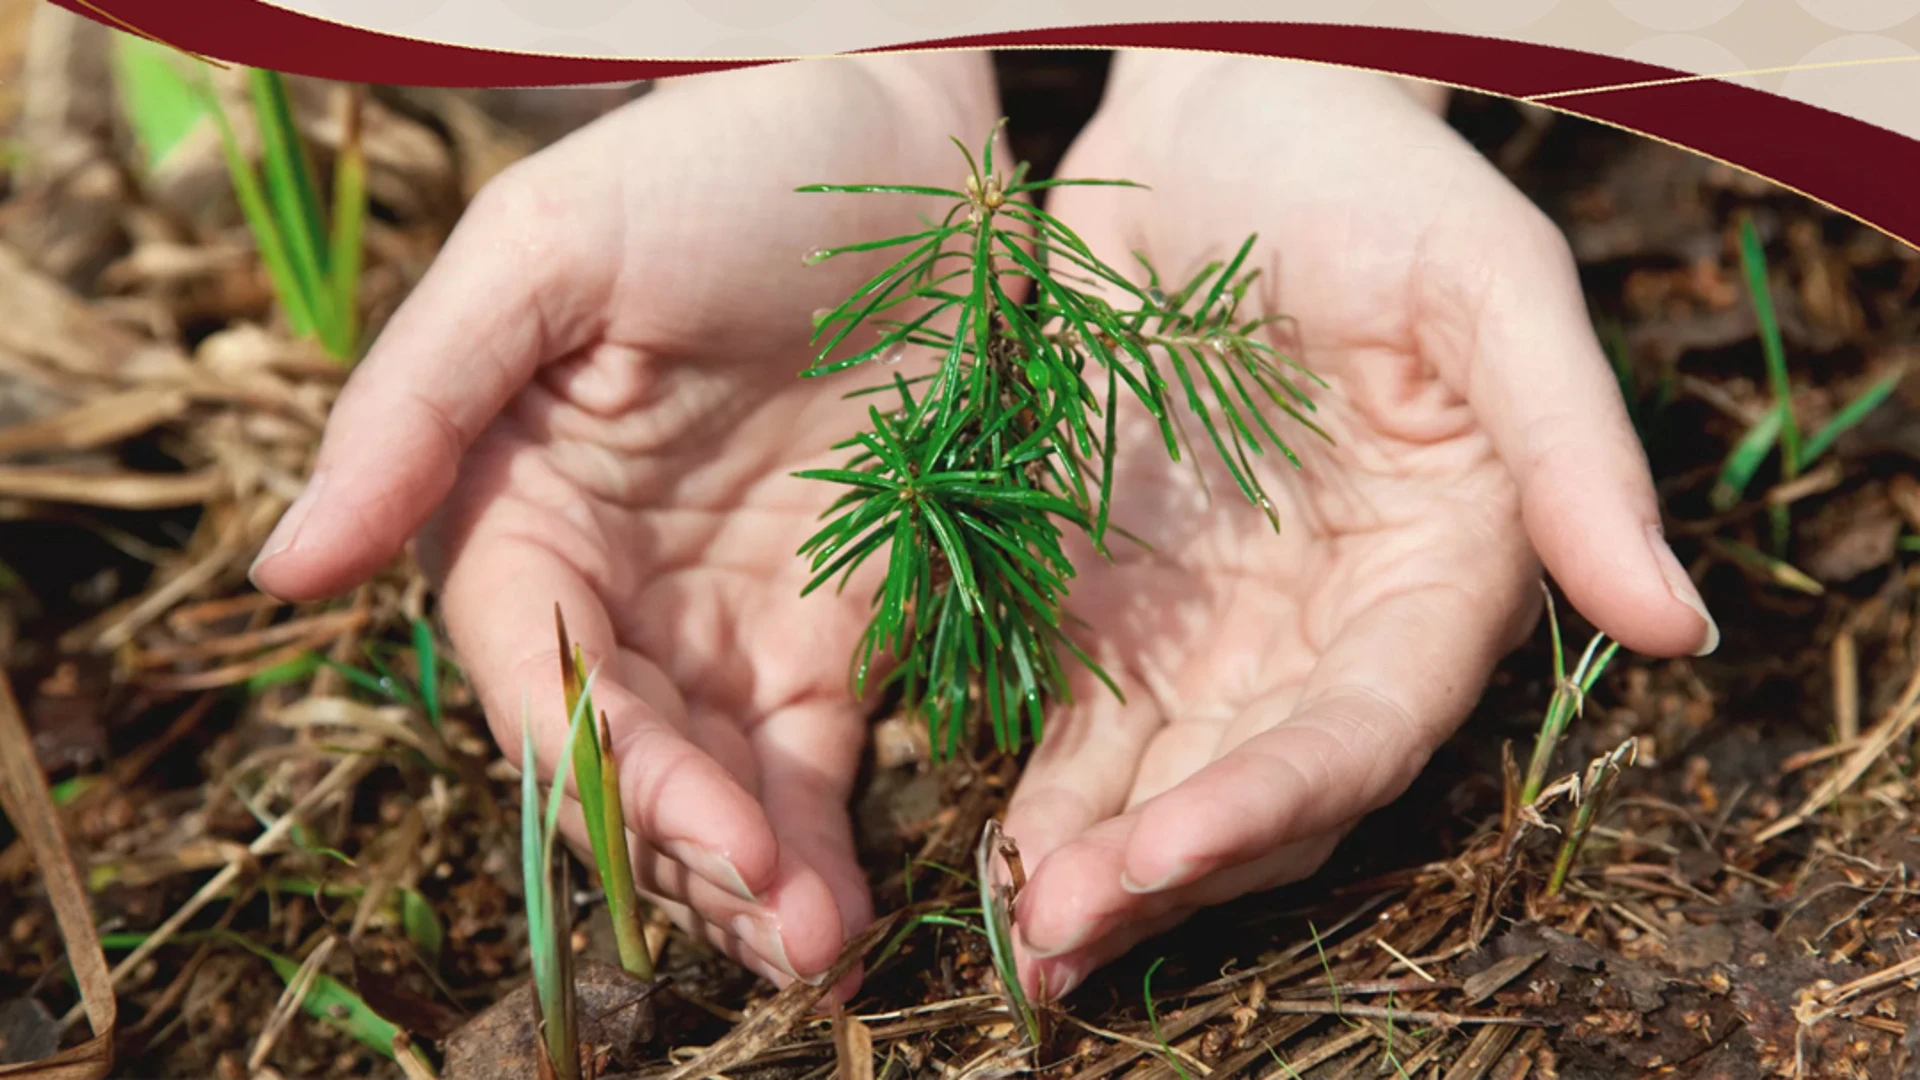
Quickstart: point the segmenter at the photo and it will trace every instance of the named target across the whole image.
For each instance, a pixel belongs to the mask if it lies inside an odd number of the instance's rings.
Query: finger
[[[578,157],[598,152],[591,139],[556,146],[505,171],[479,194],[428,271],[360,363],[332,409],[307,488],[282,517],[251,571],[258,588],[288,600],[310,600],[337,593],[364,579],[393,558],[451,488],[463,453],[542,363],[582,348],[596,332],[617,265],[614,231],[598,225],[613,203],[613,169],[576,168]]]
[[[1142,894],[1171,890],[1288,844],[1313,838],[1381,807],[1405,791],[1437,746],[1468,714],[1510,635],[1506,620],[1487,614],[1519,609],[1518,581],[1473,589],[1454,584],[1429,585],[1387,596],[1349,621],[1330,642],[1294,707],[1283,713],[1268,699],[1248,706],[1258,731],[1177,786],[1136,807],[1126,846],[1122,886]]]
[[[849,938],[865,929],[872,918],[871,897],[856,856],[848,803],[864,742],[865,728],[850,702],[807,701],[778,710],[755,727],[750,737],[762,768],[761,798],[781,851],[784,866],[790,863],[798,880],[806,882],[820,909],[804,924],[789,919],[788,953],[803,973],[815,974],[829,970]]]
[[[629,830],[628,843],[636,884],[645,901],[669,913],[684,932],[719,948],[744,965],[782,985],[793,980],[817,982],[839,956],[838,941],[823,954],[819,948],[796,963],[788,939],[825,940],[820,928],[834,929],[839,918],[832,895],[817,873],[801,864],[783,866],[762,902],[749,902],[689,872],[685,864],[655,851]],[[563,801],[559,824],[563,838],[584,864],[594,866],[594,856],[579,802],[570,796]],[[857,971],[834,989],[850,995],[858,987]]]
[[[1062,985],[1057,973],[1085,973],[1142,939],[1138,927],[1158,925],[1171,912],[1211,905],[1300,880],[1317,870],[1353,823],[1348,822],[1297,841],[1279,843],[1253,857],[1227,865],[1176,887],[1150,892],[1130,890],[1123,884],[1130,839],[1138,826],[1138,811],[1105,821],[1061,848],[1036,868],[1018,902],[1016,954],[1025,977],[1039,971],[1057,971],[1046,983],[1056,989]]]
[[[1050,722],[1044,738],[1035,748],[1010,800],[1003,826],[1028,866],[1036,868],[1057,848],[1125,809],[1127,796],[1151,740],[1164,721],[1147,690],[1128,679],[1121,665],[1105,665],[1124,695],[1123,702],[1081,670],[1074,675],[1076,682],[1092,685],[1075,687],[1075,703]]]
[[[1458,336],[1428,342],[1424,350],[1468,400],[1519,485],[1526,528],[1544,564],[1582,614],[1628,649],[1654,656],[1703,655],[1717,647],[1719,632],[1694,585],[1662,536],[1659,508],[1645,454],[1625,410],[1618,385],[1593,331],[1574,263],[1560,232],[1527,206],[1534,228],[1516,230],[1492,266],[1481,255],[1428,269],[1435,278],[1476,282],[1469,295],[1447,293],[1434,304],[1469,312],[1463,347]],[[1475,217],[1473,237],[1436,245],[1443,250],[1486,252],[1483,221]],[[1450,321],[1437,311],[1426,325],[1445,326]]]
[[[685,905],[667,901],[657,901],[661,910],[678,926],[691,937],[706,944],[769,981],[777,988],[784,988],[796,981],[793,975],[760,955],[750,943],[730,933],[723,927],[704,918],[697,912]],[[840,1005],[850,1002],[858,989],[863,972],[857,963],[847,976],[826,989],[823,997],[825,1001]]]
[[[1098,939],[1087,947],[1043,959],[1036,958],[1016,941],[1016,963],[1023,990],[1037,1000],[1056,1001],[1065,998],[1081,985],[1092,972],[1129,952],[1140,943],[1170,930],[1187,920],[1197,911],[1198,907],[1181,907],[1168,910],[1144,920],[1125,924],[1119,929]]]
[[[1166,932],[1201,909],[1304,880],[1323,865],[1358,821],[1306,840],[1283,845],[1250,862],[1238,864],[1177,889],[1143,895],[1117,888],[1112,913],[1090,925],[1077,943],[1042,956],[1034,953],[1023,938],[1016,939],[1015,951],[1023,986],[1040,997],[1065,997],[1094,970],[1130,952],[1142,942]],[[1113,875],[1107,874],[1101,879],[1111,883]]]
[[[768,980],[778,987],[783,987],[794,981],[796,977],[769,960],[740,938],[728,931],[724,923],[714,921],[695,908],[679,902],[655,897],[649,899],[687,936],[713,949]]]
[[[697,905],[679,893],[664,895],[653,891],[646,882],[647,875],[635,872],[645,902],[665,912],[683,933],[722,952],[742,965],[782,984],[798,977],[774,962],[727,929],[728,920],[723,916],[715,918],[715,905]],[[563,799],[559,822],[559,833],[566,845],[581,862],[589,866],[594,865],[594,856],[579,802],[570,796]],[[630,836],[636,866],[661,859],[646,852],[642,842]],[[741,905],[741,901],[728,897],[730,904]]]
[[[595,706],[606,714],[628,826],[653,848],[685,865],[694,875],[752,902],[774,884],[779,864],[778,844],[758,803],[740,781],[677,730],[673,719],[685,706],[655,666],[618,648],[606,610],[579,574],[554,553],[554,535],[535,540],[520,537],[497,522],[517,518],[516,508],[496,499],[485,513],[497,523],[478,526],[471,539],[454,543],[441,594],[451,638],[474,681],[493,730],[509,759],[519,759],[522,715],[531,719],[541,775],[553,776],[567,737],[560,663],[554,629],[554,604],[560,605],[570,637],[598,672],[592,690]]]

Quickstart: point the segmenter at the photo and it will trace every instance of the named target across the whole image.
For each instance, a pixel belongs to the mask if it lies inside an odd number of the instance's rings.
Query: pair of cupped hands
[[[1331,444],[1284,426],[1305,466],[1265,471],[1282,529],[1246,503],[1216,461],[1174,464],[1137,408],[1124,413],[1113,519],[1152,545],[1115,544],[1111,563],[1080,546],[1070,603],[1079,640],[1117,680],[1125,702],[1093,683],[1052,716],[1005,815],[1030,876],[1016,907],[1016,957],[1027,990],[1064,995],[1095,968],[1204,907],[1311,875],[1358,819],[1399,795],[1475,703],[1495,663],[1537,624],[1542,563],[1582,613],[1629,649],[1664,657],[1711,651],[1719,633],[1663,535],[1648,467],[1592,330],[1567,244],[1551,222],[1447,125],[1434,89],[1373,74],[1256,58],[1119,53],[1101,107],[1062,161],[1061,176],[1136,180],[1150,188],[1055,188],[1049,207],[1116,268],[1141,253],[1174,282],[1258,232],[1259,305],[1295,318],[1285,346],[1329,384],[1315,393]],[[641,889],[684,928],[776,982],[818,981],[874,914],[847,808],[872,706],[849,695],[848,657],[870,611],[868,588],[800,596],[808,568],[795,552],[836,490],[792,473],[843,462],[831,446],[860,427],[869,399],[844,397],[871,377],[802,378],[815,311],[833,307],[898,252],[803,264],[809,250],[913,232],[935,204],[912,196],[795,194],[810,182],[959,185],[966,165],[949,136],[976,148],[1001,115],[985,52],[805,61],[672,81],[511,168],[486,187],[337,399],[309,485],[263,548],[254,582],[289,601],[334,596],[375,573],[415,538],[454,646],[510,759],[530,716],[541,775],[551,777],[565,737],[553,605],[599,672],[595,700],[608,712]],[[857,990],[858,970],[831,990],[843,1000]]]

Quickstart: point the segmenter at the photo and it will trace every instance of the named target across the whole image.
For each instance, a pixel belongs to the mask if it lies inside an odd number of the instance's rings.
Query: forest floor
[[[1669,530],[1724,630],[1708,658],[1662,662],[1623,654],[1594,686],[1555,760],[1557,779],[1614,755],[1618,779],[1526,809],[1510,805],[1502,755],[1525,760],[1554,688],[1546,626],[1502,666],[1475,715],[1404,797],[1366,822],[1312,881],[1213,911],[1101,971],[1055,1013],[1038,1057],[1012,1057],[1008,1016],[980,935],[908,917],[969,902],[966,882],[902,865],[969,867],[983,824],[1001,809],[1018,762],[872,761],[855,808],[883,922],[867,940],[870,977],[838,1025],[659,926],[669,981],[621,1032],[616,1072],[713,1071],[732,1077],[1001,1075],[1027,1066],[1058,1077],[1841,1077],[1920,1077],[1920,906],[1907,868],[1920,860],[1913,731],[1920,714],[1920,384],[1909,378],[1792,485],[1769,463],[1728,510],[1709,499],[1724,459],[1772,404],[1755,308],[1742,276],[1740,225],[1750,218],[1764,243],[1801,426],[1811,432],[1869,385],[1920,357],[1920,253],[1807,199],[1683,151],[1579,120],[1467,94],[1452,121],[1565,227],[1660,483]],[[216,140],[188,146],[161,176],[137,171],[91,28],[30,29],[32,3],[0,3],[0,111],[11,134],[0,202],[0,654],[114,963],[143,943],[152,951],[119,974],[118,1076],[399,1076],[354,1026],[376,1012],[432,1044],[527,982],[516,786],[443,645],[432,645],[440,728],[426,723],[417,626],[434,635],[432,597],[405,564],[339,602],[290,608],[251,591],[244,570],[306,470],[342,370],[286,336],[234,205]],[[361,124],[373,203],[360,301],[376,327],[423,272],[468,198],[498,169],[628,96],[623,91],[450,92],[373,88]],[[5,826],[0,846],[0,1050],[46,1043],[77,998],[46,891],[24,843]],[[1047,53],[1008,58],[1003,74],[1017,147],[1044,174],[1098,94],[1098,58]],[[1547,887],[1558,844],[1577,806],[1595,815],[1563,889]],[[328,84],[304,84],[322,157],[340,142]],[[611,956],[603,906],[587,903],[577,938],[584,953]],[[1769,505],[1787,506],[1792,525],[1785,562],[1770,561]],[[315,981],[297,1002],[284,980],[324,946]],[[855,1036],[872,1043],[865,1070],[836,1056]],[[272,847],[259,838],[297,806],[300,823]],[[189,920],[158,943],[150,935],[190,903]],[[1571,649],[1592,631],[1562,607]]]

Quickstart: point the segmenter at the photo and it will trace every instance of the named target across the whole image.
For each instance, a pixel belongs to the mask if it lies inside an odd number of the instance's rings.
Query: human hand
[[[950,135],[972,140],[996,120],[993,81],[985,53],[779,65],[670,83],[507,171],[483,192],[336,402],[309,486],[269,540],[253,574],[262,590],[295,601],[335,594],[373,574],[420,529],[419,560],[437,585],[448,631],[507,757],[518,760],[523,707],[530,701],[539,773],[550,779],[565,738],[553,605],[599,672],[594,699],[608,713],[640,887],[684,927],[778,983],[822,975],[872,914],[867,886],[855,860],[846,805],[866,729],[862,704],[849,696],[846,662],[866,616],[858,589],[800,599],[807,566],[794,552],[832,496],[829,486],[792,478],[794,470],[841,463],[829,446],[857,426],[866,406],[835,380],[803,380],[814,311],[836,305],[888,260],[887,252],[802,266],[810,249],[914,231],[926,201],[898,196],[832,197],[792,193],[801,184],[830,181],[921,182],[953,171]],[[585,849],[577,803],[566,820],[577,851]]]
[[[1171,288],[1257,230],[1262,305],[1298,319],[1297,332],[1275,342],[1331,384],[1315,393],[1331,447],[1298,427],[1280,427],[1306,467],[1265,469],[1282,531],[1246,504],[1217,460],[1198,470],[1169,462],[1141,409],[1124,414],[1134,449],[1114,482],[1114,521],[1147,539],[1154,554],[1118,542],[1110,565],[1084,550],[1070,608],[1091,627],[1085,643],[1126,692],[1124,705],[1093,683],[1050,726],[1015,793],[1006,821],[1031,875],[1016,908],[1022,978],[1032,992],[1064,994],[1094,968],[1203,907],[1308,876],[1359,818],[1399,795],[1474,704],[1498,658],[1523,640],[1539,616],[1538,556],[1579,610],[1628,649],[1663,657],[1712,650],[1719,634],[1663,538],[1650,473],[1590,324],[1569,250],[1556,228],[1436,114],[1437,96],[1384,77],[1272,60],[1144,54],[1118,56],[1105,104],[1062,163],[1063,176],[1134,179],[1152,189],[1058,188],[1051,208],[1116,267],[1144,252]]]

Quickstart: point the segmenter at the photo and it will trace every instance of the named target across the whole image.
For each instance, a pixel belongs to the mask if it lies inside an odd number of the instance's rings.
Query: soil
[[[667,932],[658,989],[599,984],[603,1075],[982,1077],[1030,1067],[1056,1077],[1920,1077],[1913,759],[1920,512],[1920,389],[1909,378],[1791,491],[1769,463],[1731,511],[1709,499],[1721,461],[1770,402],[1756,321],[1740,273],[1738,226],[1750,214],[1766,247],[1802,425],[1810,431],[1920,347],[1920,252],[1759,179],[1634,135],[1497,99],[1461,94],[1449,119],[1566,229],[1598,324],[1616,352],[1676,541],[1725,633],[1713,657],[1668,662],[1623,655],[1594,688],[1555,760],[1556,779],[1624,747],[1633,758],[1602,798],[1565,888],[1547,888],[1571,797],[1531,815],[1513,805],[1504,762],[1526,756],[1554,688],[1545,627],[1501,667],[1475,715],[1405,796],[1367,821],[1312,881],[1226,905],[1100,972],[1049,1018],[1047,1046],[1022,1057],[979,936],[905,920],[945,903],[969,904],[965,884],[923,873],[909,897],[903,858],[968,867],[983,823],[1001,808],[1018,763],[990,760],[931,770],[894,727],[879,730],[856,809],[883,921],[864,943],[870,973],[848,1017],[813,1016],[806,986],[780,992]],[[411,626],[433,610],[412,566],[397,566],[341,604],[282,609],[249,592],[243,571],[304,467],[338,377],[287,341],[229,202],[198,196],[222,174],[216,146],[155,183],[136,183],[126,136],[86,63],[93,32],[72,27],[67,65],[29,64],[23,19],[0,20],[0,83],[65,96],[52,118],[5,108],[23,148],[0,175],[0,321],[0,384],[0,446],[8,462],[134,480],[124,493],[52,502],[0,476],[0,649],[115,960],[232,863],[238,878],[121,984],[117,1076],[399,1076],[397,1065],[343,1030],[343,1004],[276,1025],[286,984],[258,949],[297,961],[335,940],[325,971],[342,993],[436,1046],[482,1015],[511,1042],[529,971],[517,848],[516,788],[457,674],[443,683],[441,733],[392,693],[419,677]],[[602,91],[474,94],[376,89],[365,127],[375,208],[363,300],[376,327],[413,284],[484,177],[632,94]],[[6,828],[0,848],[0,1055],[44,1051],[76,995],[35,865]],[[1000,57],[1015,149],[1044,177],[1098,100],[1104,55],[1041,51]],[[364,765],[341,799],[324,801],[289,848],[255,857],[244,848],[354,750]],[[114,399],[123,428],[89,440],[18,435],[74,406]],[[384,697],[324,667],[288,675],[282,667],[316,651],[363,670],[392,665]],[[1769,564],[1768,491],[1791,498],[1792,563]],[[603,905],[582,893],[581,955],[613,957]],[[170,496],[215,466],[248,480]],[[213,381],[175,405],[187,356]],[[869,1041],[865,1070],[836,1055]],[[1562,611],[1569,641],[1592,631]]]

